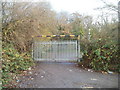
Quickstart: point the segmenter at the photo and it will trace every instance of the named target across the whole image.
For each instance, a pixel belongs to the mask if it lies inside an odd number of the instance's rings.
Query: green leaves
[[[98,56],[100,56],[101,52],[101,49],[100,48],[94,51],[94,53]]]
[[[3,64],[2,69],[2,75],[3,73],[2,81],[4,86],[6,84],[10,82],[8,81],[11,81],[10,77],[12,76],[8,73],[15,73],[16,74],[23,70],[27,70],[28,68],[34,64],[32,59],[30,55],[27,53],[23,53],[19,54],[16,49],[15,50],[12,44],[5,44],[7,45],[3,47],[3,56],[2,57],[3,59],[2,66]]]
[[[84,53],[83,59],[83,63],[81,64],[87,64],[83,66],[88,66],[95,70],[107,71],[109,70],[120,71],[120,68],[118,68],[118,64],[120,64],[118,59],[117,48],[118,47],[117,43],[116,43],[113,41],[109,39],[108,40],[103,38],[100,38],[100,41],[99,39],[97,40],[93,40],[89,42],[84,42],[86,41],[80,42],[82,43],[81,47]],[[113,67],[112,69],[111,65],[115,65],[114,69]]]

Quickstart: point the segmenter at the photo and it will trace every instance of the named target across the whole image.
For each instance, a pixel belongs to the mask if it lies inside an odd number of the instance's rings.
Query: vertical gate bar
[[[40,59],[42,59],[42,54],[41,56],[42,52],[42,45],[40,40]]]
[[[61,54],[60,49],[60,40],[59,42],[59,61],[60,59]]]
[[[69,41],[67,39],[67,48],[68,46],[67,53],[68,53],[67,60],[69,57]]]
[[[59,42],[57,41],[56,47],[57,45],[56,50],[57,48],[56,53],[57,51],[56,55],[56,59],[58,59],[58,47],[59,43],[58,45]]]
[[[50,42],[49,40],[48,47],[48,58],[49,60],[49,56],[50,46]]]
[[[41,52],[42,54],[41,47],[41,40],[39,43],[39,59],[41,59]]]
[[[55,60],[57,56],[57,42],[55,42]]]
[[[35,47],[36,51],[36,60],[37,58],[37,42],[35,40],[36,49]]]
[[[56,59],[58,59],[58,53],[59,55],[58,50],[59,41],[57,41],[57,55]]]
[[[62,58],[62,50],[61,46],[62,48],[61,39],[60,42],[60,55],[59,60],[61,56]]]
[[[53,44],[53,49],[54,55],[53,60],[55,57],[55,44]]]
[[[38,59],[41,59],[40,55],[41,53],[41,46],[40,48],[41,43],[39,41],[37,47],[38,45]]]
[[[34,41],[35,46],[34,50],[35,48],[34,56],[35,54],[34,58],[35,57],[36,60],[36,51],[37,53],[36,48],[37,48],[36,45],[36,41]]]
[[[51,61],[53,59],[54,55],[54,51],[52,41],[51,43],[51,47],[52,45],[51,50],[52,48],[51,53]]]
[[[67,43],[67,39],[65,43],[66,51],[66,53],[64,49],[65,55],[66,56],[65,59],[66,59],[68,55],[67,56],[68,50]]]
[[[81,57],[80,48],[80,34],[78,37],[78,41],[77,39],[78,43],[78,59],[79,61]]]
[[[70,42],[69,40],[67,45],[68,47],[68,59],[71,59],[69,58],[70,56],[69,48],[70,50],[69,46]]]
[[[59,60],[59,40],[58,43],[58,57],[57,55],[58,58],[57,59]]]
[[[40,59],[40,42],[38,42],[38,59]]]
[[[60,58],[64,57],[63,56],[62,48],[61,39],[60,41]]]
[[[48,45],[46,41],[45,46],[45,50],[46,48],[45,53],[45,59],[47,59],[47,53]]]
[[[71,43],[69,39],[68,44],[68,59],[70,59],[70,43]]]
[[[56,43],[56,56],[55,61],[57,59],[58,53],[58,40]]]
[[[66,53],[66,58],[65,59],[69,58],[68,57],[68,45],[67,47],[68,43],[68,39],[66,42],[66,50],[67,48]]]
[[[38,60],[40,58],[39,53],[40,55],[40,50],[39,43],[38,41]]]
[[[53,53],[54,57],[52,59],[56,58],[55,57],[55,44],[53,44]]]
[[[46,60],[48,56],[47,54],[48,52],[47,53],[48,47],[47,41],[45,47],[46,48],[45,55]]]
[[[41,59],[41,42],[39,42],[39,59]]]
[[[38,47],[39,43],[37,41],[37,59],[39,59],[39,45]]]
[[[80,47],[80,41],[78,41],[78,58],[80,59],[81,58]]]
[[[59,42],[59,48],[58,48],[59,50],[59,54],[58,58],[60,61],[60,40]]]
[[[71,59],[71,54],[70,50],[71,40],[69,40],[69,46],[68,44],[69,48],[69,59]]]
[[[38,45],[38,59],[40,59],[40,49],[39,44],[40,46],[39,41],[37,47]]]
[[[69,56],[71,60],[72,51],[71,53],[71,43],[72,45],[71,41],[72,42],[70,38],[69,50],[70,55]]]
[[[68,59],[70,59],[70,55],[69,48],[70,50],[69,44],[70,46],[70,41],[68,41]]]
[[[44,43],[44,51],[43,55],[44,55],[43,59],[47,58],[46,57],[46,53],[47,47],[46,45],[47,45],[45,41]]]
[[[49,48],[50,44],[49,46],[49,40],[48,42],[47,46],[48,44],[47,49],[47,59],[49,59]]]
[[[62,44],[60,39],[60,51],[61,55],[60,58],[64,57],[63,56],[63,50],[62,52],[63,49]]]
[[[67,57],[67,49],[69,48],[66,47],[67,41],[67,39],[65,45],[66,49],[66,53],[64,49],[65,56],[65,60]]]
[[[50,40],[49,42],[48,46],[49,44],[48,51],[48,58],[49,60],[49,56],[50,46]]]
[[[50,41],[50,61],[51,59],[52,51],[52,47],[51,42],[53,41]]]
[[[54,56],[54,47],[53,49],[54,43],[53,45],[51,41],[52,50],[51,53],[51,60],[53,60]]]
[[[51,61],[52,49],[51,40],[50,42],[50,50],[49,54],[50,52],[49,58]]]
[[[47,47],[47,60],[48,60],[49,48],[49,42],[48,40]]]
[[[47,43],[47,61],[49,57],[49,40]]]
[[[32,39],[32,58],[34,61],[34,45],[33,36]]]
[[[65,45],[64,44],[65,40],[62,44],[63,49],[62,47],[63,56],[63,60],[65,57],[65,51],[64,53]]]
[[[37,51],[36,47],[37,49],[36,44],[36,40],[35,43],[35,58],[37,58],[36,53]]]
[[[62,56],[60,57],[64,58],[64,55],[63,50],[64,48],[61,40],[61,48]]]
[[[66,44],[67,48],[67,57],[66,60],[69,56],[69,45],[68,47],[69,43],[67,39],[67,46]]]
[[[66,45],[64,42],[63,45],[65,45],[64,50],[63,51],[65,56],[64,59],[66,58],[67,54],[66,55],[67,50]],[[65,53],[65,49],[66,47],[66,51]]]
[[[60,42],[60,55],[59,60],[61,56],[62,58],[63,54],[62,56],[63,52],[62,54],[62,48],[61,39]]]
[[[73,43],[72,44],[71,47],[72,45],[72,51],[74,59],[73,57],[74,61],[75,59],[75,50],[73,45],[75,44]],[[74,42],[74,39],[72,39],[72,43],[73,42]]]
[[[78,44],[77,46],[78,41],[76,39],[76,45],[75,43],[76,47],[76,60],[78,57]]]
[[[72,39],[71,41],[70,48],[70,52],[73,58],[72,46]]]
[[[43,49],[43,45],[42,42],[43,44],[42,40],[40,44],[41,46],[41,59],[43,59],[42,56]]]
[[[59,50],[59,61],[61,56],[62,56],[61,49],[61,41],[60,39]]]
[[[35,61],[35,41],[33,39],[33,58]]]
[[[58,41],[56,41],[56,56],[55,61],[57,59],[58,53]]]
[[[56,45],[55,52],[56,52],[55,57],[55,61],[57,57],[57,46],[58,44],[56,40],[55,47]]]

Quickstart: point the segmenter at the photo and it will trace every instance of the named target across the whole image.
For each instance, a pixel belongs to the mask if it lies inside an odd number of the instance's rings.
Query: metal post
[[[81,57],[80,56],[80,35],[78,35],[77,43],[78,41],[77,45],[78,43],[78,59],[77,57],[78,60],[77,61],[79,62]]]
[[[34,61],[34,41],[32,36],[32,58]]]

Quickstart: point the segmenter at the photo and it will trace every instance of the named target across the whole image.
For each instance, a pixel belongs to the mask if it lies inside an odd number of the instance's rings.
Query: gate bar
[[[34,37],[79,37],[81,35],[40,35],[38,36],[31,36]]]

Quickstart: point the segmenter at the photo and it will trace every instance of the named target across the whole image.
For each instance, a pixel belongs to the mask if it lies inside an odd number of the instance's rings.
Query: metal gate
[[[76,40],[67,40],[65,41],[41,41],[37,42],[39,41],[34,41],[33,48],[33,56],[34,60],[41,61],[70,61],[77,60],[79,57],[79,52],[80,48],[79,50],[80,47],[78,45],[78,41]]]

